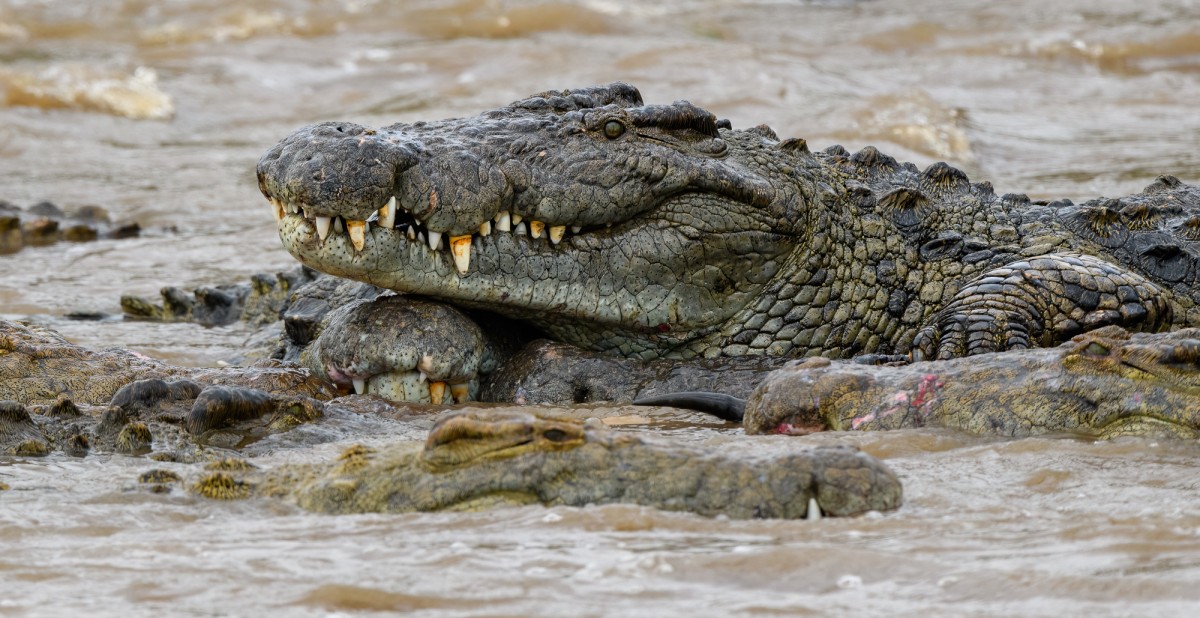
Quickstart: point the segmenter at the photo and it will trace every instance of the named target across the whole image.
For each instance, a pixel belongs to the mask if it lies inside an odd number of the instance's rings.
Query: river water
[[[1134,193],[1163,172],[1200,182],[1200,2],[1181,0],[843,1],[597,0],[581,3],[516,1],[220,0],[0,0],[0,198],[25,207],[45,199],[68,208],[96,204],[146,230],[139,239],[38,247],[0,258],[0,317],[35,319],[88,346],[122,345],[176,363],[208,366],[231,354],[248,335],[243,329],[65,319],[73,311],[119,314],[120,294],[155,295],[160,287],[223,284],[291,266],[252,174],[259,155],[298,125],[337,118],[369,125],[470,114],[544,90],[624,80],[638,85],[648,103],[687,99],[744,128],[762,123],[821,148],[838,142],[853,150],[869,144],[922,166],[945,159],[1004,192],[1076,199]],[[885,458],[905,482],[906,503],[896,514],[845,520],[732,522],[627,506],[510,509],[478,514],[331,517],[309,515],[275,502],[222,503],[129,490],[150,461],[123,456],[0,461],[0,561],[0,616],[351,615],[405,611],[424,616],[965,615],[988,616],[1194,616],[1200,605],[1200,445],[1132,439],[1098,443],[1071,438],[998,441],[936,431],[750,438],[731,428],[627,427],[730,450],[784,449],[802,443],[849,442]],[[345,443],[266,454],[263,464],[330,457]],[[374,429],[373,442],[420,438],[414,427],[387,421]]]

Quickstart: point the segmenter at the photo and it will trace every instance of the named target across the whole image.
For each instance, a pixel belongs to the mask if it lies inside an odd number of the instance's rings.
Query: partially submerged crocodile
[[[117,349],[95,352],[72,345],[52,331],[0,320],[0,455],[41,456],[56,450],[79,458],[94,450],[186,462],[218,460],[192,488],[208,497],[287,496],[306,508],[326,512],[462,510],[514,504],[582,505],[621,502],[714,515],[791,518],[857,514],[871,510],[893,510],[901,504],[901,486],[893,473],[876,459],[849,447],[803,448],[772,457],[729,454],[607,430],[600,421],[582,421],[509,408],[465,410],[449,414],[434,425],[424,446],[403,443],[375,451],[358,446],[330,464],[286,465],[260,473],[249,463],[231,464],[226,455],[244,445],[243,433],[225,431],[231,426],[257,424],[255,439],[322,419],[329,413],[361,414],[351,406],[372,400],[330,401],[326,383],[302,369],[266,364],[249,368],[193,369],[174,367]],[[172,471],[143,474],[143,482],[159,487],[179,478]],[[382,400],[373,400],[385,409],[376,414],[404,416]]]
[[[335,394],[326,381],[300,368],[268,360],[251,367],[212,369],[176,367],[120,349],[93,351],[71,344],[52,330],[0,320],[0,453],[33,456],[61,451],[73,456],[86,456],[94,447],[131,454],[148,453],[156,440],[158,454],[171,459],[193,459],[197,444],[236,446],[244,439],[242,435],[214,436],[231,423],[264,419],[265,430],[283,430],[322,416],[322,402]]]
[[[1200,329],[1184,329],[1162,334],[1131,334],[1114,325],[1083,334],[1056,348],[1010,352],[947,361],[921,362],[903,366],[872,366],[820,359],[803,360],[768,375],[746,402],[744,425],[747,433],[803,434],[822,430],[861,431],[919,427],[948,427],[973,433],[1017,437],[1050,434],[1070,434],[1107,438],[1129,435],[1200,438]]]
[[[43,246],[62,241],[73,242],[84,242],[105,238],[126,238],[139,236],[141,227],[135,222],[113,223],[106,210],[97,206],[85,206],[74,209],[68,213],[53,203],[43,201],[24,209],[0,199],[0,255],[15,253],[28,246]]]
[[[838,146],[812,153],[802,139],[780,139],[766,125],[739,131],[689,102],[646,106],[633,86],[617,85],[543,93],[472,118],[368,128],[340,121],[301,128],[265,154],[258,164],[258,181],[278,220],[280,238],[289,252],[314,269],[466,308],[496,312],[586,351],[643,359],[691,359],[705,357],[907,355],[941,359],[993,351],[1051,346],[1107,324],[1147,332],[1199,324],[1200,189],[1163,175],[1139,195],[1074,204],[1067,200],[1033,203],[1025,195],[996,195],[988,183],[970,183],[963,172],[940,162],[922,171],[868,147],[852,155]],[[376,335],[365,331],[315,364],[343,383],[369,384],[388,371],[415,369],[354,362],[358,343]]]
[[[844,516],[898,508],[902,489],[894,474],[878,461],[850,447],[817,447],[774,456],[732,456],[609,430],[599,422],[550,417],[514,408],[447,414],[433,427],[424,445],[406,444],[377,451],[356,445],[331,464],[282,466],[263,472],[210,472],[193,484],[194,490],[211,497],[235,498],[259,495],[286,497],[311,510],[334,513],[476,510],[498,506],[533,504],[583,506],[591,504],[634,503],[669,510],[742,518],[818,518],[822,515]]]

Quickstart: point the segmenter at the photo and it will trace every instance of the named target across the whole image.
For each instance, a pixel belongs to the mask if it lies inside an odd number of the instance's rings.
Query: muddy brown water
[[[638,85],[649,103],[688,99],[743,127],[762,123],[821,148],[838,142],[853,150],[869,144],[921,166],[945,159],[1004,192],[1076,199],[1134,193],[1162,172],[1200,182],[1200,4],[1181,0],[818,2],[683,0],[562,2],[306,0],[135,0],[92,2],[0,0],[0,197],[25,207],[44,199],[66,206],[96,204],[149,229],[140,239],[57,245],[0,257],[0,316],[46,323],[86,346],[122,345],[178,364],[211,365],[238,347],[248,333],[236,328],[69,321],[62,315],[79,310],[117,313],[121,293],[152,295],[163,285],[212,285],[290,266],[252,176],[258,156],[293,128],[318,120],[345,119],[369,125],[470,114],[547,89],[625,80]],[[1100,443],[1068,437],[1001,441],[932,430],[797,438],[746,437],[736,430],[677,423],[623,427],[730,450],[788,449],[804,443],[850,442],[886,459],[905,482],[906,503],[894,514],[815,522],[729,521],[628,506],[508,509],[478,514],[318,517],[275,502],[220,503],[130,490],[147,459],[113,457],[0,459],[0,573],[0,616],[340,615],[405,612],[425,616],[963,615],[982,616],[1195,616],[1200,610],[1200,446],[1194,443],[1129,439]],[[262,464],[328,458],[356,438],[380,443],[421,437],[411,424],[381,422],[315,447],[276,449]]]

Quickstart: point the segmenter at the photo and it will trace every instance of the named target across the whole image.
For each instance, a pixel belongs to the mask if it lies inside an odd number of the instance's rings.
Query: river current
[[[216,285],[290,267],[254,178],[254,164],[264,151],[299,125],[333,118],[369,125],[467,115],[546,90],[623,80],[639,86],[647,102],[691,101],[742,128],[763,123],[820,149],[838,142],[852,151],[867,145],[922,166],[945,160],[1005,192],[1079,199],[1135,193],[1163,172],[1200,182],[1200,3],[1188,0],[836,1],[633,0],[539,1],[217,0],[0,0],[0,198],[25,207],[45,199],[67,208],[99,204],[115,219],[138,221],[140,238],[31,248],[0,258],[0,316],[46,323],[84,346],[124,346],[174,363],[210,366],[234,353],[249,333],[243,329],[67,319],[74,312],[120,315],[120,294],[154,295],[164,285]],[[709,424],[623,427],[729,450],[762,451],[806,443],[851,443],[885,459],[905,483],[905,505],[893,514],[812,522],[730,521],[629,506],[506,509],[474,514],[315,516],[276,502],[225,503],[132,490],[139,472],[164,465],[127,457],[0,459],[0,566],[0,616],[341,615],[404,612],[420,616],[927,616],[1195,616],[1200,602],[1200,444],[1127,438],[1104,443],[1070,437],[1000,440],[930,430],[753,438]],[[258,459],[262,465],[331,458],[347,441],[300,449],[280,448]],[[366,439],[373,443],[420,439],[421,431],[399,422],[378,422]]]

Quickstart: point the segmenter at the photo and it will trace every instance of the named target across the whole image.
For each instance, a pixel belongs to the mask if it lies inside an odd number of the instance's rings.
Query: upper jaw
[[[401,142],[393,136],[351,123],[326,122],[301,128],[264,154],[257,166],[257,175],[261,192],[270,200],[277,213],[291,209],[305,212],[307,216],[341,216],[347,220],[365,220],[390,198],[398,175],[416,163],[418,154],[415,144]]]
[[[483,221],[475,230],[462,234],[450,234],[433,230],[392,196],[377,210],[358,220],[342,217],[316,214],[296,203],[286,203],[275,197],[269,197],[277,223],[283,226],[286,217],[301,217],[309,222],[313,229],[318,248],[342,238],[348,241],[356,257],[366,250],[368,241],[396,246],[405,245],[427,247],[436,261],[438,254],[448,254],[459,275],[466,275],[470,269],[473,247],[478,247],[481,240],[496,234],[507,234],[534,239],[543,239],[551,245],[557,245],[566,238],[584,231],[580,226],[551,225],[535,220],[526,221],[519,215],[506,210],[497,213],[492,219]],[[296,248],[288,246],[295,254]]]

